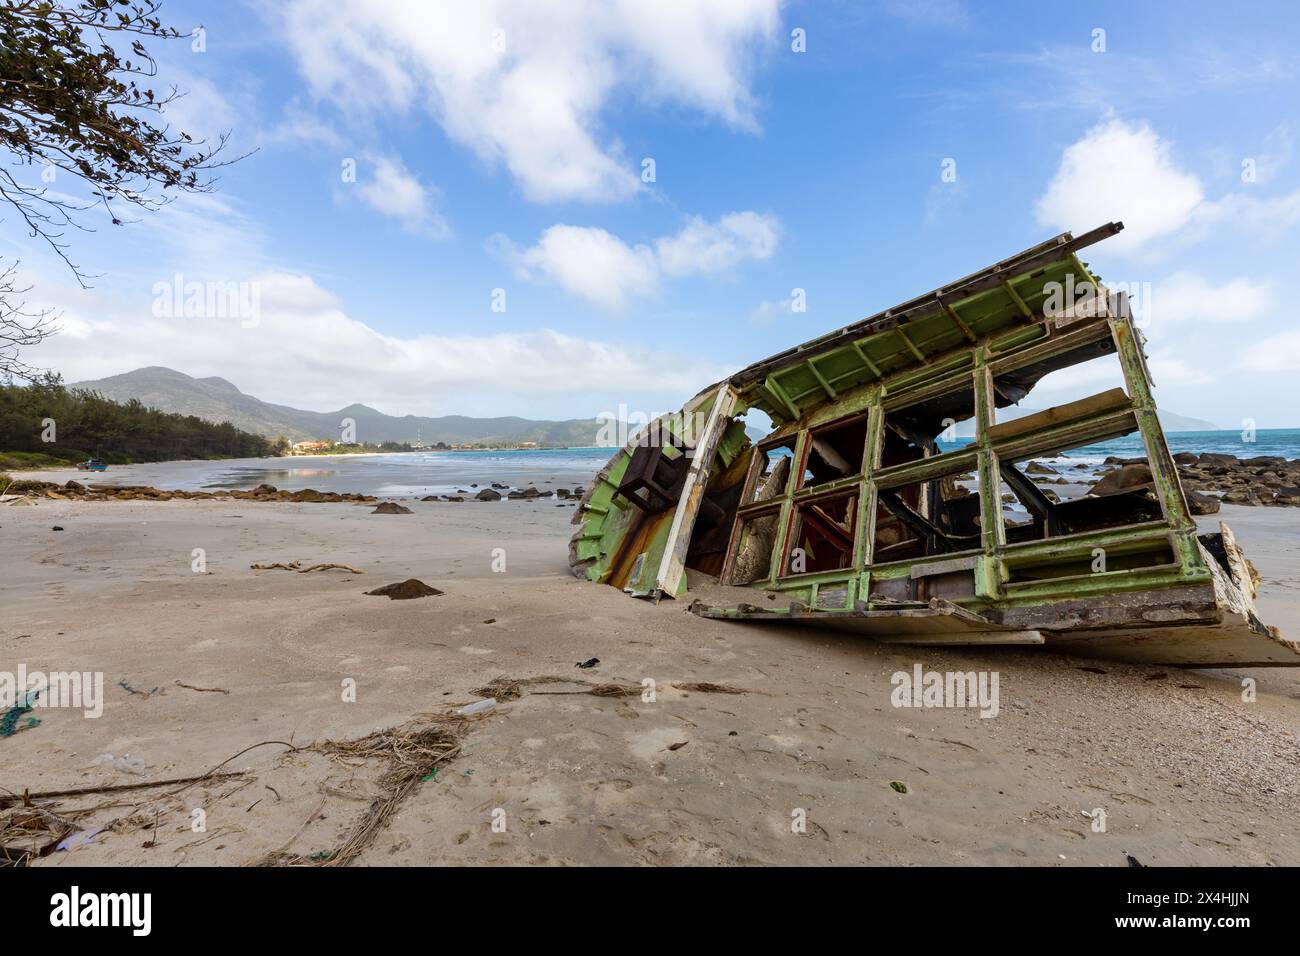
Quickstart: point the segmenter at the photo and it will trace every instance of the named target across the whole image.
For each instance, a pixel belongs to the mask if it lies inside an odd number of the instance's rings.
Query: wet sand
[[[61,799],[60,813],[101,807],[78,821],[111,828],[77,849],[47,855],[37,865],[248,864],[278,851],[309,859],[335,849],[385,789],[385,762],[288,748],[359,737],[463,706],[494,678],[559,677],[571,683],[535,684],[464,727],[463,753],[414,787],[356,864],[1003,864],[1125,866],[1130,855],[1145,864],[1300,864],[1300,736],[1300,671],[1206,672],[1080,661],[1031,648],[916,650],[818,631],[706,621],[687,614],[685,602],[650,604],[568,576],[565,548],[573,509],[553,502],[411,503],[411,515],[373,515],[369,506],[222,501],[86,502],[43,500],[31,507],[0,507],[0,548],[5,553],[0,668],[103,671],[106,703],[97,720],[65,708],[38,711],[42,724],[0,741],[8,791],[58,790],[202,774],[245,748],[270,740],[224,765],[249,774],[196,785]],[[1295,512],[1226,506],[1222,514],[1264,577],[1260,615],[1289,633],[1300,630],[1300,569]],[[1000,713],[983,720],[975,709],[902,709],[891,706],[891,675],[919,663],[927,670],[996,670],[1000,679]],[[413,576],[443,591],[443,596],[396,602],[362,592]],[[349,563],[367,573],[254,571],[251,563],[289,561]],[[579,682],[638,685],[653,679],[656,698],[592,696]],[[106,753],[145,761],[139,776],[96,760]],[[1242,702],[1241,677],[1258,678],[1258,699]],[[743,694],[680,688],[707,681]],[[1105,810],[1105,832],[1093,830],[1095,809]],[[207,568],[194,571],[195,548],[203,549]]]

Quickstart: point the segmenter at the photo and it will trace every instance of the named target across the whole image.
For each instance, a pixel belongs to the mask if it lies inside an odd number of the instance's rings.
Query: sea
[[[1207,431],[1179,432],[1164,432],[1171,454],[1184,452],[1225,454],[1244,459],[1266,456],[1293,459],[1300,458],[1300,429],[1270,429],[1251,432],[1223,429]],[[1102,464],[1107,457],[1132,458],[1145,457],[1146,453],[1139,435],[1135,433],[1121,438],[1067,450],[1058,458],[1039,458],[1046,462],[1056,461],[1092,467]],[[951,442],[939,441],[942,450],[951,450],[969,444],[970,438],[959,438]]]
[[[474,492],[495,483],[515,490],[533,486],[544,492],[587,486],[616,450],[608,446],[551,449],[417,452],[394,454],[321,456],[206,461],[176,461],[110,467],[107,473],[90,475],[81,471],[33,472],[30,477],[61,481],[67,478],[103,484],[145,484],[166,489],[189,490],[249,489],[264,482],[289,491],[313,488],[320,491],[357,492],[391,499]],[[1300,458],[1300,429],[1270,429],[1248,434],[1230,430],[1165,433],[1171,452],[1220,453],[1245,458],[1264,456]],[[1038,459],[1081,481],[1091,480],[1107,457],[1141,457],[1145,455],[1139,436],[1134,435],[1065,451],[1060,456]],[[939,445],[949,451],[969,444],[969,437]]]

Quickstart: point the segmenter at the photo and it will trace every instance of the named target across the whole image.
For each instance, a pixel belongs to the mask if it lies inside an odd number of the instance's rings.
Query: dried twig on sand
[[[120,784],[112,784],[71,789],[18,794],[10,793],[0,795],[0,806],[40,799],[48,799],[154,788],[176,784],[191,784],[207,779],[221,779],[232,777],[246,776],[249,771],[235,771],[216,774],[210,772],[199,775]]]
[[[353,567],[349,564],[336,564],[329,562],[322,564],[314,564],[308,567],[303,567],[303,562],[297,561],[291,561],[287,563],[280,561],[249,564],[253,571],[296,571],[299,575],[309,574],[313,571],[350,571],[356,575],[364,575],[365,571],[358,567]]]
[[[494,698],[499,702],[506,702],[518,699],[523,696],[527,687],[531,685],[553,683],[586,683],[569,677],[551,675],[528,678],[514,679],[503,676],[496,678],[483,687],[477,689],[473,692],[483,698]]]
[[[250,566],[252,570],[271,570],[278,569],[294,571],[301,573],[335,569],[344,570],[354,574],[365,574],[365,571],[346,564],[336,563],[322,563],[304,567],[299,559],[288,563],[280,562],[256,563]]]
[[[171,798],[197,784],[251,776],[251,771],[224,771],[220,769],[246,752],[271,744],[286,746],[290,752],[298,748],[286,741],[268,740],[246,747],[202,774],[120,784],[107,784],[61,790],[16,793],[9,791],[0,794],[0,808],[11,807],[5,815],[0,815],[0,864],[27,865],[32,859],[52,853],[59,842],[77,830],[80,825],[76,821],[95,813],[120,807],[132,807],[139,811],[138,804],[112,802],[56,812],[53,807],[37,805],[35,801],[146,790],[170,786],[175,788],[160,795],[162,799]],[[141,819],[155,827],[155,843],[159,812],[156,806],[151,816],[140,811],[133,815],[116,817],[101,828],[121,832],[124,825],[129,829]],[[236,787],[235,792],[252,782],[251,780]],[[149,800],[160,799],[150,795]]]
[[[682,691],[705,693],[728,694],[738,695],[749,693],[746,689],[727,685],[708,682],[673,682],[672,686]]]
[[[389,766],[378,782],[384,794],[374,800],[360,821],[352,828],[339,846],[331,850],[305,857],[287,852],[289,843],[258,860],[255,865],[348,866],[372,842],[398,808],[423,778],[440,765],[455,759],[461,753],[461,741],[471,721],[448,715],[423,717],[416,726],[385,729],[353,741],[324,741],[298,749],[326,754],[340,760],[381,758],[389,761]]]
[[[206,688],[193,685],[176,680],[175,685],[198,692],[213,693],[220,693],[226,695],[230,695],[230,690],[222,688]]]

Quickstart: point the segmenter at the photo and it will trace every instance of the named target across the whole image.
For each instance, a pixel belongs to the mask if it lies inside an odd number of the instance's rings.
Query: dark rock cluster
[[[1194,498],[1206,498],[1217,494],[1224,503],[1258,506],[1300,506],[1300,460],[1291,460],[1278,456],[1260,456],[1243,459],[1227,454],[1181,452],[1173,456],[1178,469],[1179,478],[1191,504]],[[1145,458],[1129,459],[1110,457],[1104,463],[1109,467],[1098,486],[1111,479],[1117,482],[1134,479],[1123,477],[1142,471],[1150,481],[1150,473]],[[1193,513],[1214,513],[1198,512],[1193,505]]]

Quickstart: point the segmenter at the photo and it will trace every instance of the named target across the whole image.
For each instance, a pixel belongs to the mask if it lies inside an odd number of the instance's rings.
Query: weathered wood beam
[[[977,341],[977,337],[972,330],[958,314],[952,305],[940,298],[940,303],[945,312],[957,327],[962,334],[969,342],[973,343]]]
[[[684,590],[685,562],[689,550],[691,533],[700,510],[713,459],[738,398],[737,391],[723,384],[719,389],[694,452],[674,514],[655,583],[654,597],[657,602],[663,595],[675,598]]]
[[[780,403],[790,414],[792,419],[797,419],[800,415],[799,409],[780,385],[774,375],[769,375],[764,382],[765,389],[776,398]]]
[[[1036,317],[1021,297],[1014,287],[1011,281],[1004,281],[1002,285],[1012,299],[1021,315],[1029,321],[1035,321]]]
[[[871,359],[856,341],[851,341],[850,345],[862,362],[873,375],[877,378],[881,378],[882,374],[881,370]]]
[[[829,400],[834,401],[837,397],[837,393],[827,380],[817,368],[813,360],[811,359],[805,363],[808,368],[826,394]]]
[[[1049,536],[1058,536],[1062,530],[1055,506],[1027,475],[1019,470],[1014,463],[1006,462],[1001,464],[999,470],[1001,477],[1032,513],[1043,521]]]
[[[934,541],[948,551],[959,550],[955,542],[941,529],[926,518],[913,510],[899,497],[896,491],[891,489],[878,491],[878,502],[902,523],[921,536]]]
[[[877,642],[888,644],[908,644],[942,646],[981,645],[1041,645],[1046,643],[1042,633],[1036,630],[990,630],[988,631],[955,631],[951,633],[942,633],[899,635],[872,635]]]
[[[1016,419],[991,426],[988,431],[989,440],[998,442],[1051,426],[1101,415],[1105,413],[1131,407],[1133,403],[1128,394],[1121,388],[1115,388],[1083,399],[1050,408]]]
[[[894,330],[896,334],[904,343],[908,349],[919,362],[926,362],[926,356],[906,334],[901,325]]]

